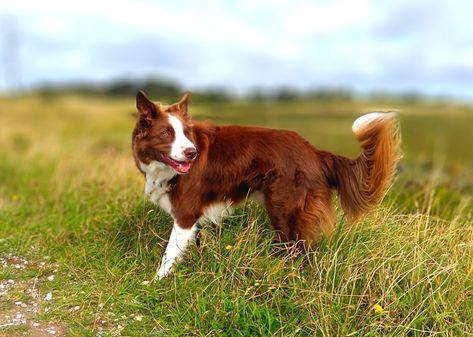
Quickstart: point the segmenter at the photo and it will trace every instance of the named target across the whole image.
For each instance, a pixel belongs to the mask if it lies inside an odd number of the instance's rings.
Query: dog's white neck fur
[[[182,161],[187,160],[184,154],[184,150],[190,148],[195,149],[195,145],[186,137],[184,133],[184,129],[181,121],[175,116],[169,114],[169,121],[174,130],[175,139],[171,147],[170,157],[175,160]]]

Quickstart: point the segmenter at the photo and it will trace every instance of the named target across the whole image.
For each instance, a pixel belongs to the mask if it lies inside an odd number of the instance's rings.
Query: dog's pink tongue
[[[189,164],[191,163],[179,163],[178,168],[181,173],[187,173],[189,170],[191,165]]]

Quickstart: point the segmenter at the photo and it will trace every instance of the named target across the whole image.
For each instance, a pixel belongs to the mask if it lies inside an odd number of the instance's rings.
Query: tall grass
[[[219,227],[203,226],[199,245],[194,246],[172,276],[156,284],[141,284],[153,277],[170,232],[170,218],[143,198],[143,179],[134,166],[130,152],[130,136],[133,125],[134,101],[66,96],[50,100],[34,96],[0,101],[0,255],[11,253],[36,261],[48,260],[59,264],[54,282],[38,282],[42,293],[51,291],[54,299],[42,317],[63,322],[71,336],[175,336],[179,335],[206,336],[421,336],[430,335],[465,336],[473,334],[473,226],[472,222],[473,162],[472,135],[473,109],[458,105],[436,105],[390,106],[381,102],[353,102],[351,106],[310,102],[288,103],[271,106],[246,103],[199,105],[191,110],[197,118],[295,129],[310,139],[316,146],[346,155],[357,155],[357,144],[349,129],[354,116],[366,110],[400,108],[405,156],[398,179],[380,207],[354,227],[348,228],[340,216],[338,231],[308,254],[297,257],[272,242],[274,235],[264,209],[250,202]],[[37,276],[41,281],[47,271],[33,268],[26,272],[0,271],[0,278],[26,279]],[[13,297],[6,297],[0,309],[12,305]],[[0,330],[8,335],[16,330]]]

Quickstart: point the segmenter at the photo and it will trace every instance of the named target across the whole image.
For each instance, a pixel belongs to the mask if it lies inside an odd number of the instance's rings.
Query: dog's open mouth
[[[177,161],[161,153],[161,156],[164,163],[169,165],[170,166],[179,173],[184,174],[188,173],[190,169],[191,165],[191,163],[187,161]]]

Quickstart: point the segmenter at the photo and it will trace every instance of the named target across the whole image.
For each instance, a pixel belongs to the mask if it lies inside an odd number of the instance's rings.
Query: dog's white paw
[[[165,266],[162,266],[157,272],[153,279],[154,284],[155,283],[159,281],[168,276],[172,272],[172,268],[165,268]]]

